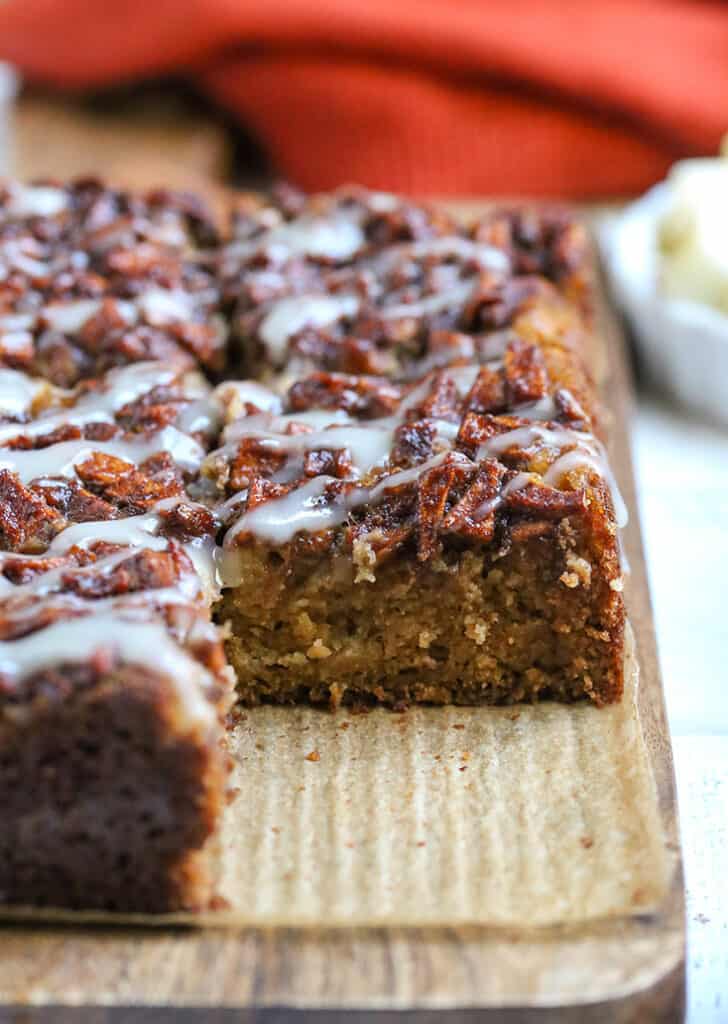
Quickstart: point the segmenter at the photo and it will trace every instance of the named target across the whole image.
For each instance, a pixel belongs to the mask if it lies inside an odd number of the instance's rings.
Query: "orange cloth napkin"
[[[0,57],[18,64],[30,78],[65,87],[91,86],[173,71],[188,74],[243,121],[261,141],[278,171],[306,188],[325,188],[348,181],[421,194],[455,195],[496,193],[593,197],[639,191],[661,176],[674,158],[715,151],[728,123],[728,4],[691,0],[227,0],[6,0],[0,4]]]

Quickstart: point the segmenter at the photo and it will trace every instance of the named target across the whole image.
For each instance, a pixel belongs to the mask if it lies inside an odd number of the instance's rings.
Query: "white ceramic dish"
[[[0,62],[0,175],[10,175],[12,166],[12,136],[11,132],[12,116],[12,108],[18,88],[18,79],[16,73],[10,65]]]
[[[660,388],[685,405],[705,416],[728,424],[728,316],[708,306],[661,295],[658,286],[657,226],[669,200],[668,184],[657,185],[602,228],[600,239],[615,296],[630,320],[649,376]]]

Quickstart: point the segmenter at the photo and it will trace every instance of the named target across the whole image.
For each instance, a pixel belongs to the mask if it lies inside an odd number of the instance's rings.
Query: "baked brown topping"
[[[167,536],[176,540],[185,542],[200,538],[213,537],[217,530],[218,524],[213,513],[202,505],[186,502],[175,503],[169,508],[160,508],[159,513],[162,523],[162,532]]]
[[[100,380],[82,383],[72,394],[57,392],[34,420],[0,427],[0,481],[4,498],[0,512],[0,523],[5,547],[17,551],[42,550],[67,523],[100,522],[144,512],[162,501],[178,503],[185,493],[185,482],[205,453],[199,442],[214,427],[217,411],[197,378],[189,378],[163,366],[145,363],[115,372]]]
[[[34,545],[43,546],[50,538],[58,527],[61,519],[60,513],[52,508],[30,489],[22,485],[18,479],[7,470],[3,469],[0,473],[0,532],[4,542],[3,546],[11,550],[23,550]]]
[[[307,409],[338,409],[365,418],[374,418],[388,415],[394,411],[401,397],[401,389],[386,379],[330,373],[317,373],[294,383],[288,391],[289,407],[294,411],[303,411]]]
[[[343,544],[350,547],[366,538],[377,561],[411,539],[424,561],[456,538],[469,542],[487,543],[534,535],[532,531],[512,530],[523,522],[547,522],[586,515],[589,500],[604,506],[611,518],[608,472],[599,441],[593,435],[588,416],[566,388],[553,386],[542,348],[515,335],[507,340],[501,359],[485,365],[437,371],[410,385],[395,387],[385,381],[321,373],[293,384],[282,412],[267,413],[253,407],[226,429],[224,447],[210,456],[205,468],[228,497],[227,547],[260,540],[279,546]]]
[[[159,359],[190,367],[200,364],[220,368],[225,339],[217,282],[208,258],[198,248],[216,242],[214,227],[201,204],[192,197],[159,190],[142,196],[109,189],[90,179],[64,187],[49,183],[33,186],[10,186],[0,193],[0,359],[4,364],[46,378],[63,387],[71,387],[80,380],[135,361]]]
[[[84,485],[90,490],[130,514],[136,514],[164,499],[183,495],[182,478],[167,452],[156,457],[154,461],[148,460],[138,468],[127,461],[112,455],[95,452],[90,458],[76,465],[76,473]]]
[[[508,210],[498,209],[483,217],[472,229],[474,239],[492,244],[507,253],[516,274],[537,274],[558,283],[578,271],[583,271],[588,261],[588,243],[583,226],[574,220],[568,211],[534,207]]]
[[[588,250],[583,230],[560,211],[496,211],[468,228],[396,197],[357,190],[343,190],[330,196],[280,200],[266,205],[247,204],[238,223],[234,240],[221,251],[220,266],[227,296],[237,304],[237,329],[245,347],[245,356],[254,373],[284,368],[300,376],[313,370],[415,378],[433,367],[490,359],[490,335],[508,327],[536,303],[560,311],[553,316],[564,317],[564,303],[558,289],[578,288],[587,266]],[[578,324],[579,312],[569,305],[569,315]]]

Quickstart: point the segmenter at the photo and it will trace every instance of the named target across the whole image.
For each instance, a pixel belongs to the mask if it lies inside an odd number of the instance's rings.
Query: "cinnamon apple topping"
[[[157,189],[142,196],[105,188],[100,182],[88,178],[65,187],[50,182],[33,186],[8,185],[0,191],[0,364],[44,378],[66,388],[116,366],[144,360],[163,360],[191,368],[198,364],[221,368],[226,331],[219,313],[219,288],[201,247],[213,246],[217,238],[211,219],[197,198]]]
[[[456,538],[510,544],[510,527],[524,520],[546,522],[588,514],[587,486],[594,500],[609,503],[607,471],[602,446],[592,434],[589,418],[570,391],[552,384],[542,349],[514,336],[507,344],[502,359],[479,367],[461,367],[433,372],[418,382],[397,388],[386,380],[320,373],[293,385],[279,410],[262,412],[253,406],[225,429],[223,447],[209,455],[202,471],[213,477],[227,497],[231,526],[224,543],[238,545],[268,535],[267,508],[276,539],[282,542],[322,530],[331,545],[352,547],[357,538],[376,534],[377,560],[412,540],[422,561]]]

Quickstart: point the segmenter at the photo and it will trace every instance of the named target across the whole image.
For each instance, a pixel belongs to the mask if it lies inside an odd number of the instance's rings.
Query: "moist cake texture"
[[[623,604],[615,512],[604,453],[585,408],[563,384],[562,355],[514,337],[498,361],[437,371],[404,388],[380,381],[321,374],[295,384],[279,407],[271,397],[265,412],[251,405],[224,430],[224,445],[204,463],[226,502],[219,512],[227,526],[220,563],[224,590],[218,615],[229,624],[228,650],[242,699],[339,701],[369,698],[397,705],[415,701],[467,703],[510,702],[547,696],[570,700],[588,695],[599,704],[617,700],[622,692]]]
[[[4,810],[0,846],[0,900],[4,903],[147,911],[201,908],[214,898],[215,863],[207,844],[224,806],[227,771],[223,729],[232,694],[220,639],[208,616],[213,587],[214,516],[187,494],[217,420],[202,380],[155,363],[138,363],[66,391],[43,389],[44,408],[31,420],[0,425],[0,709],[0,804]]]
[[[268,204],[242,196],[222,240],[199,199],[161,190],[138,196],[86,181],[0,188],[0,752],[0,903],[150,912],[201,909],[216,903],[214,837],[227,797],[226,727],[233,701],[490,703],[553,698],[608,703],[621,696],[624,615],[617,531],[623,512],[602,448],[603,422],[592,381],[591,262],[583,230],[562,214],[498,209],[464,228],[438,209],[358,188],[310,198],[283,188]]]
[[[397,705],[413,700],[472,703],[589,696],[600,704],[618,699],[622,691],[623,611],[617,532],[619,510],[599,436],[602,420],[587,365],[592,362],[593,330],[589,309],[590,255],[583,229],[562,214],[496,209],[466,227],[389,195],[347,188],[329,196],[308,198],[286,191],[277,203],[246,208],[220,258],[226,296],[236,300],[234,326],[247,368],[272,387],[267,393],[254,383],[220,388],[230,418],[221,447],[204,463],[221,496],[223,593],[217,614],[229,624],[227,646],[243,700],[378,700]]]

